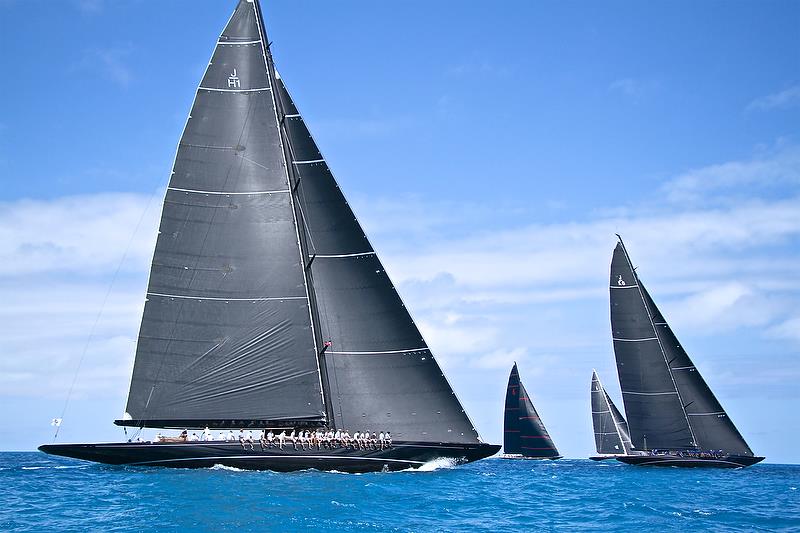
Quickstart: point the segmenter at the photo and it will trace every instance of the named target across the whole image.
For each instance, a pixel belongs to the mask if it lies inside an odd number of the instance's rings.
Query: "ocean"
[[[597,463],[586,460],[533,461],[490,459],[456,467],[441,461],[416,470],[392,473],[350,474],[307,471],[286,474],[244,471],[221,467],[197,470],[113,467],[48,456],[40,452],[0,453],[0,531],[284,531],[493,531],[800,531],[800,465],[759,464],[742,470],[636,468],[613,461]]]

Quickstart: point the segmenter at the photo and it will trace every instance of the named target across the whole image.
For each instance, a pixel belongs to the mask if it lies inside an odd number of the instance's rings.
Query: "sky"
[[[276,64],[345,193],[469,415],[486,441],[501,443],[505,385],[513,360],[559,450],[567,457],[586,457],[594,452],[589,401],[591,370],[596,369],[613,399],[621,406],[609,325],[608,268],[617,233],[622,234],[639,274],[704,377],[755,452],[771,462],[800,462],[800,282],[800,4],[791,1],[547,2],[405,1],[401,2],[261,0]],[[182,127],[216,39],[236,3],[232,1],[0,0],[0,71],[6,73],[0,97],[0,450],[30,450],[54,438],[50,420],[65,411],[59,442],[120,440],[123,432],[111,423],[123,413],[162,197]]]

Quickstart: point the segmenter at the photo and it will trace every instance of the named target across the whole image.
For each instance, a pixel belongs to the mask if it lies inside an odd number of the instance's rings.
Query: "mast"
[[[297,195],[300,179],[296,170],[294,156],[290,140],[286,131],[286,112],[282,99],[276,94],[277,90],[272,90],[271,94],[276,111],[276,118],[279,128],[285,163],[292,199],[292,207],[294,219],[297,229],[298,244],[303,260],[306,293],[309,299],[309,311],[314,344],[317,355],[317,362],[322,400],[326,413],[326,424],[335,430],[335,421],[331,407],[329,392],[323,357],[324,349],[320,348],[324,343],[320,336],[319,329],[316,325],[320,323],[313,283],[311,268],[314,257],[309,251],[307,229],[303,221],[302,208]],[[277,89],[280,84],[271,51],[271,43],[267,39],[266,29],[259,0],[246,0],[253,3],[261,37],[265,63],[270,81],[270,86]]]

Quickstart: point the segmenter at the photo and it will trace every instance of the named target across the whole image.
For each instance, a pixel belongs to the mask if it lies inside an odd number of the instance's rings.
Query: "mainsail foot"
[[[212,442],[160,443],[102,443],[80,444],[49,444],[40,446],[39,450],[48,454],[113,465],[182,468],[206,468],[218,465],[251,470],[266,470],[286,472],[310,469],[356,473],[405,470],[417,468],[436,459],[447,458],[458,464],[470,462],[494,455],[500,449],[499,445],[463,443],[397,442],[384,449],[366,450],[341,447],[296,449],[291,445],[285,445],[282,449],[277,446],[263,449],[256,443],[253,448],[243,446],[238,442]]]

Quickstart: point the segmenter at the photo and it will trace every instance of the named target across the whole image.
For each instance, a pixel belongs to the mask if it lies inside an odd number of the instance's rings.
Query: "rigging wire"
[[[53,424],[56,428],[53,438],[53,443],[57,439],[62,423],[70,402],[73,391],[90,344],[93,339],[96,328],[104,311],[110,295],[136,236],[141,225],[152,204],[153,200],[159,192],[160,188],[151,194],[146,205],[139,218],[130,236],[122,256],[115,270],[98,312],[92,325],[84,345],[75,371],[59,418],[53,420]]]

